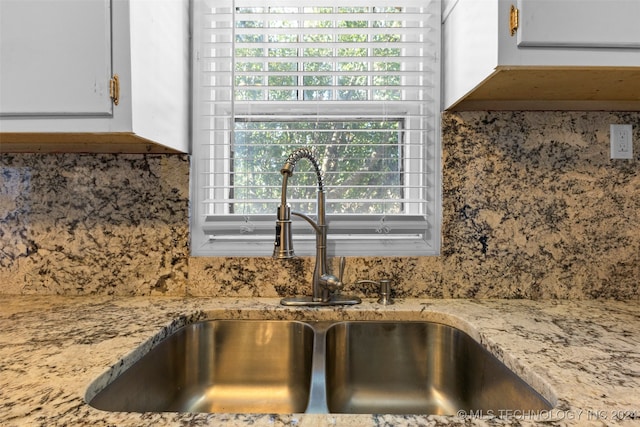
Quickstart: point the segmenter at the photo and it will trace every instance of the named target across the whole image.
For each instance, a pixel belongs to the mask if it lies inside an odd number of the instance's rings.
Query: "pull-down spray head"
[[[277,212],[276,231],[273,256],[279,259],[286,259],[294,257],[295,255],[293,248],[291,228],[290,206],[287,204],[281,204],[278,208]],[[286,183],[286,176],[282,181]]]
[[[279,259],[287,259],[295,256],[293,248],[291,225],[291,214],[299,216],[308,221],[319,235],[326,235],[325,216],[325,203],[324,186],[321,169],[315,155],[314,151],[306,148],[300,148],[290,154],[280,171],[283,177],[281,193],[281,203],[277,210],[276,233],[273,256]],[[316,173],[318,184],[317,225],[312,219],[305,215],[297,212],[292,212],[286,198],[288,179],[291,175],[292,177],[297,161],[303,158],[308,159],[312,164]]]

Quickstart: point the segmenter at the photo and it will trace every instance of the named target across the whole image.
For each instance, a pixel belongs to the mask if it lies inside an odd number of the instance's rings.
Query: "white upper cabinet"
[[[2,90],[0,106],[0,114],[25,116],[62,115],[98,115],[107,116],[112,114],[112,104],[109,95],[109,81],[111,77],[111,20],[109,0],[94,0],[90,1],[74,0],[47,1],[23,0],[3,0],[0,4],[0,51],[2,55],[0,66],[0,86]]]
[[[186,0],[0,0],[0,152],[40,151],[141,152],[189,152],[189,4]],[[115,75],[119,83],[115,87]]]
[[[519,25],[517,31],[517,46],[522,47],[565,47],[588,48],[640,48],[640,0],[590,0],[586,1],[530,0],[517,0],[517,7],[519,14]]]
[[[488,109],[511,110],[640,110],[640,6],[640,0],[450,0],[444,2],[443,26],[444,54],[444,108],[454,110],[484,110]]]

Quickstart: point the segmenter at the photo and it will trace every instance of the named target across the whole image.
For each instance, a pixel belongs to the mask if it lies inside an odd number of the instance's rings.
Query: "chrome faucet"
[[[289,259],[295,256],[293,248],[291,226],[291,214],[301,217],[312,226],[316,234],[316,256],[312,284],[312,296],[294,297],[288,297],[281,300],[281,305],[351,305],[361,303],[360,298],[344,296],[339,293],[343,286],[342,278],[345,263],[344,258],[341,259],[340,272],[340,278],[328,273],[327,262],[327,228],[325,213],[325,196],[323,179],[321,169],[313,151],[306,148],[300,148],[291,153],[280,171],[283,177],[281,195],[281,203],[277,210],[276,233],[273,256],[278,259]],[[315,221],[307,215],[291,210],[286,198],[288,178],[292,176],[297,162],[304,157],[311,162],[315,170],[318,184],[317,199],[317,220]]]

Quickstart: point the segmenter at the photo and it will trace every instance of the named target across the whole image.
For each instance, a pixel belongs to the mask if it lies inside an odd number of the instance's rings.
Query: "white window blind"
[[[279,205],[282,179],[280,170],[289,153],[302,146],[314,148],[323,169],[327,203],[329,253],[344,255],[437,255],[440,242],[440,152],[439,129],[440,103],[440,1],[423,0],[354,0],[347,7],[335,0],[197,0],[194,9],[194,120],[193,175],[194,213],[192,231],[192,251],[194,255],[271,255],[275,233],[276,210]],[[300,161],[289,183],[288,200],[294,210],[313,215],[316,203],[316,177],[309,162]],[[315,251],[313,231],[305,221],[294,218],[294,244],[297,255],[310,255]]]

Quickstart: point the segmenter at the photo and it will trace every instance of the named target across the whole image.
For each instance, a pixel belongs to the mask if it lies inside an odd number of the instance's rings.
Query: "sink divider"
[[[314,329],[314,339],[312,359],[312,366],[310,390],[309,401],[305,413],[314,414],[325,414],[329,413],[327,401],[325,369],[326,357],[326,333],[328,329],[334,322],[307,323]]]

